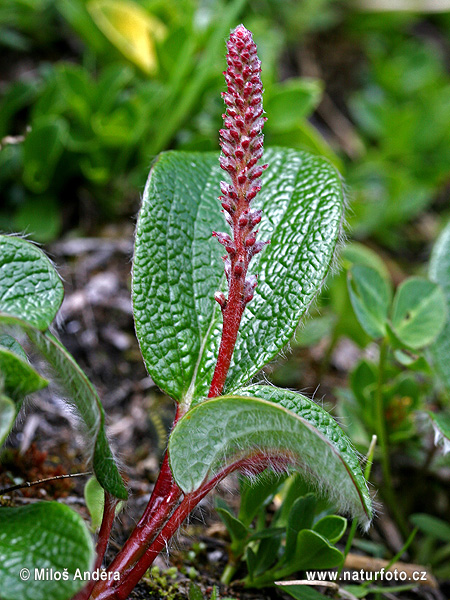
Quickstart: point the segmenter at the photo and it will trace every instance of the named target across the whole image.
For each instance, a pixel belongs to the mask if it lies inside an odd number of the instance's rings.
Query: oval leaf
[[[384,337],[386,330],[386,324],[391,298],[391,290],[389,282],[376,270],[370,267],[362,265],[355,265],[348,274],[348,286],[351,302],[357,318],[364,331],[370,336],[375,339]]]
[[[299,532],[297,540],[296,555],[292,561],[296,568],[288,567],[282,572],[277,574],[278,578],[286,576],[294,571],[310,569],[328,569],[340,565],[343,559],[343,554],[336,548],[329,543],[325,538],[315,531],[305,529]]]
[[[170,463],[175,481],[185,493],[190,493],[212,478],[221,468],[258,450],[269,455],[289,454],[294,464],[306,472],[323,487],[338,509],[349,512],[367,526],[371,515],[371,502],[356,454],[348,438],[329,414],[304,396],[285,390],[264,386],[253,386],[239,391],[239,396],[223,397],[205,402],[192,409],[180,420],[170,437],[169,446]]]
[[[341,539],[345,532],[347,527],[347,520],[339,515],[327,515],[314,524],[313,530],[321,535],[331,543],[335,543]]]
[[[93,451],[93,467],[97,478],[102,487],[116,497],[122,499],[127,499],[127,493],[107,440],[105,428],[105,415],[99,398],[91,383],[72,357],[56,338],[42,332],[17,318],[5,316],[0,313],[0,325],[2,324],[19,329],[27,335],[33,346],[42,356],[53,370],[59,386],[65,394],[64,401],[75,410],[81,420],[80,429],[88,443],[88,448]]]
[[[450,222],[445,228],[434,246],[431,258],[429,272],[430,279],[440,285],[444,291],[447,307],[447,321],[442,331],[438,337],[430,347],[429,351],[434,368],[449,393],[450,393]]]
[[[137,334],[146,365],[154,381],[171,396],[187,405],[207,395],[215,364],[221,331],[221,312],[213,297],[215,291],[225,287],[221,246],[212,237],[212,231],[224,229],[224,221],[219,206],[220,181],[224,178],[216,154],[169,152],[161,155],[153,167],[145,191],[137,229],[133,275],[133,300]],[[226,384],[226,392],[233,391],[253,377],[291,338],[300,320],[317,293],[329,269],[341,227],[344,201],[341,180],[336,170],[323,159],[299,151],[271,148],[264,154],[269,166],[263,176],[263,187],[253,206],[263,209],[263,219],[260,225],[260,239],[271,239],[271,243],[255,260],[252,270],[259,275],[255,296],[245,312]]]
[[[323,84],[320,80],[301,78],[291,78],[273,86],[268,96],[265,101],[265,111],[270,115],[269,130],[280,131],[290,131],[300,121],[310,116],[320,102],[323,91]]]
[[[63,288],[60,278],[49,260],[41,250],[26,240],[7,236],[0,236],[0,312],[20,318],[42,331],[46,330],[55,317],[63,299]]]
[[[0,508],[0,566],[1,596],[2,600],[69,600],[85,583],[81,577],[74,578],[77,569],[83,572],[91,569],[95,554],[91,537],[83,520],[77,513],[65,505],[55,502],[40,502],[29,506]],[[67,580],[61,579],[57,580],[45,575],[50,572],[62,574],[65,570],[68,576]]]
[[[105,496],[104,491],[98,482],[95,476],[91,476],[86,483],[84,490],[84,497],[88,511],[91,517],[91,527],[93,531],[95,531],[100,528],[102,521],[104,509],[104,502]]]
[[[399,341],[409,347],[415,349],[423,348],[431,343],[441,331],[446,321],[447,315],[447,308],[444,293],[438,285],[422,278],[410,278],[399,286],[394,299],[392,317],[392,328]]]

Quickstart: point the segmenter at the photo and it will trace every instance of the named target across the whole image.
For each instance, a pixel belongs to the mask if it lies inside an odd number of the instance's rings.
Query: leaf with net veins
[[[40,502],[34,505],[15,507],[0,507],[0,566],[1,594],[3,600],[69,600],[85,583],[82,576],[75,577],[78,568],[81,574],[91,569],[95,554],[91,536],[82,518],[73,510],[66,505],[55,502]],[[57,576],[67,572],[67,579]]]
[[[14,316],[24,320],[40,330],[45,331],[54,319],[63,299],[63,288],[60,278],[50,261],[40,249],[24,239],[1,235],[0,240],[0,312]]]
[[[237,391],[235,395],[222,397],[204,402],[191,409],[178,423],[170,436],[169,447],[170,464],[175,481],[185,493],[192,492],[214,477],[225,466],[256,454],[284,457],[296,467],[309,475],[335,504],[338,510],[349,513],[367,526],[371,517],[371,501],[358,459],[349,439],[329,414],[305,396],[287,390],[263,386],[252,386]]]
[[[188,405],[207,396],[216,361],[220,338],[222,314],[214,296],[215,290],[226,290],[220,246],[211,236],[211,232],[223,229],[223,217],[217,208],[217,193],[223,176],[215,153],[168,152],[161,155],[152,168],[145,192],[137,229],[133,273],[133,304],[137,335],[147,368],[154,381],[173,398]],[[339,236],[344,207],[342,183],[338,172],[324,159],[296,150],[269,148],[264,155],[269,166],[262,176],[262,189],[252,203],[253,209],[264,211],[258,227],[260,239],[271,239],[271,244],[252,261],[252,272],[258,273],[258,283],[252,300],[244,313],[225,388],[228,393],[247,383],[266,363],[273,359],[292,336],[299,322],[319,290],[329,270]]]

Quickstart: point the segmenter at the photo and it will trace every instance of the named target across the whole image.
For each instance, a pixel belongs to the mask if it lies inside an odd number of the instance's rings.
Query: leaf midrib
[[[196,387],[198,371],[203,360],[204,353],[208,342],[211,339],[210,334],[215,324],[219,319],[219,313],[214,302],[211,306],[211,316],[204,337],[202,335],[198,309],[197,296],[194,289],[195,280],[193,276],[192,280],[193,284],[192,289],[192,294],[194,298],[194,303],[200,347],[197,360],[195,364],[192,377],[186,393],[180,402],[188,409],[194,399],[194,394]],[[196,240],[196,234],[198,223],[198,215],[202,205],[201,202],[197,204],[196,213],[196,217],[194,222],[193,235],[191,243],[191,250],[190,255],[192,259],[194,257],[193,246]],[[208,175],[206,188],[215,177],[213,175],[216,168],[216,165],[210,167]],[[192,272],[194,273],[195,265],[191,259]],[[223,281],[224,273],[220,279],[220,288]]]

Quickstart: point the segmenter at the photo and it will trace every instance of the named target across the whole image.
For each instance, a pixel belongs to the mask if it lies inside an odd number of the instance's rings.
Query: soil
[[[118,226],[107,226],[96,238],[68,238],[50,245],[47,249],[63,278],[66,293],[55,331],[95,385],[106,411],[111,444],[125,474],[130,491],[130,499],[116,522],[107,558],[111,559],[126,539],[145,506],[155,480],[174,413],[173,401],[158,390],[144,368],[134,332],[130,295],[130,273],[133,244],[133,224],[128,223]],[[220,597],[248,600],[272,600],[289,597],[278,590],[245,590],[235,585],[227,589],[217,583],[227,560],[227,532],[212,509],[213,498],[204,500],[172,544],[170,556],[159,556],[155,564],[160,569],[144,579],[129,598],[186,600],[192,576],[208,598],[215,584],[220,587]],[[67,473],[81,473],[89,470],[82,451],[83,445],[71,424],[71,419],[54,388],[43,391],[27,403],[7,446],[8,459],[0,472],[0,489],[19,481],[30,481]],[[18,505],[45,499],[55,499],[68,504],[88,519],[83,493],[87,475],[29,488],[3,496],[3,501]],[[291,358],[296,388],[314,393],[324,350],[315,348],[294,353]],[[349,367],[354,359],[353,349],[339,350],[340,361],[334,362],[319,391],[332,400],[334,387],[345,383]],[[398,533],[386,515],[381,514],[370,533],[372,542],[388,542],[392,550],[399,550]],[[385,593],[386,598],[445,600],[450,593],[443,583],[441,591],[427,587],[418,588],[402,594]],[[230,504],[238,506],[236,479],[230,478],[214,492],[224,495]],[[162,574],[170,565],[178,568],[173,580]],[[301,374],[295,365],[301,362]]]

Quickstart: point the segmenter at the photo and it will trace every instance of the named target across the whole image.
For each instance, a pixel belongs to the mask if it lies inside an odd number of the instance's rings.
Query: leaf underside
[[[133,274],[133,301],[137,335],[148,371],[156,383],[173,398],[188,405],[206,397],[214,368],[221,334],[221,312],[213,298],[215,290],[225,290],[221,246],[212,237],[212,231],[227,230],[218,199],[220,181],[226,179],[215,153],[166,152],[162,154],[152,168],[145,192],[137,229]],[[229,393],[249,381],[288,342],[327,274],[340,231],[344,201],[341,180],[336,170],[323,159],[299,151],[271,148],[264,155],[269,167],[263,175],[263,187],[251,206],[264,210],[259,229],[259,240],[271,240],[271,244],[252,261],[251,271],[258,274],[258,284],[254,298],[245,311],[224,391]]]
[[[366,526],[371,518],[371,499],[355,453],[348,438],[329,414],[309,399],[297,393],[270,387],[256,385],[238,390],[237,395],[222,397],[204,402],[191,409],[179,422],[170,437],[169,452],[171,467],[176,482],[185,493],[190,493],[208,481],[223,468],[257,452],[268,456],[288,455],[293,465],[305,471],[319,486],[324,488],[339,510],[350,513]],[[194,456],[191,448],[197,449]]]

